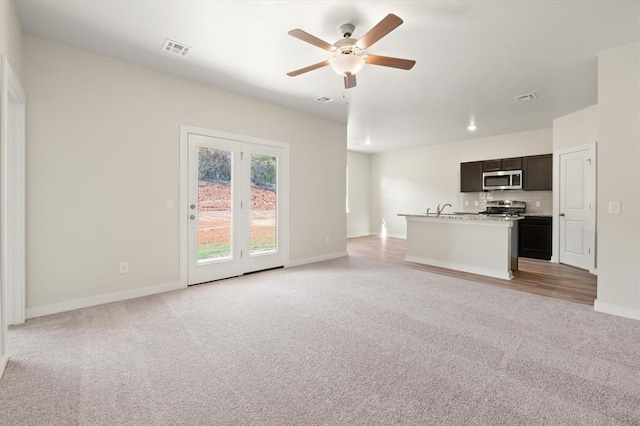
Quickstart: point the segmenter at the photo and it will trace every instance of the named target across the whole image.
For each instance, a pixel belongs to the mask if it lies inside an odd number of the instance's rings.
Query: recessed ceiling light
[[[474,124],[471,124],[466,128],[470,131],[475,131],[477,128],[478,127]]]

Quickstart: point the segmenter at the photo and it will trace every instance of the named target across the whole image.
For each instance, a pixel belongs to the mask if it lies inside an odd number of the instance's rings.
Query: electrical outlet
[[[474,206],[477,206],[475,207],[479,206],[479,201],[476,200],[474,203]]]
[[[466,205],[464,206],[468,206],[469,204],[468,200],[465,200],[464,204]]]
[[[536,201],[535,205],[537,206],[535,207],[540,207],[541,205],[540,201]]]
[[[128,266],[128,262],[120,262],[120,265],[119,270],[121,274],[126,273],[128,273],[129,269]]]
[[[166,208],[169,209],[174,209],[174,200],[170,199],[169,198],[166,202]]]
[[[330,237],[328,236],[326,237],[325,238],[325,244],[330,244]]]

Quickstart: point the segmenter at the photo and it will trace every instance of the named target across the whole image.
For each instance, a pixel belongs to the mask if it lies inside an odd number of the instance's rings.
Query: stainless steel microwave
[[[522,189],[522,170],[510,170],[506,171],[484,172],[482,176],[483,182],[483,190],[494,190],[517,189]]]

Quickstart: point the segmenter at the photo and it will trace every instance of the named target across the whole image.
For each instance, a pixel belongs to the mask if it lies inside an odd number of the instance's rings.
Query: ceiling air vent
[[[183,57],[188,55],[192,51],[192,47],[186,45],[172,40],[166,39],[162,49],[166,52],[174,54]]]
[[[518,101],[522,101],[531,100],[537,98],[537,97],[536,93],[532,93],[534,92],[520,95],[514,97],[514,99]]]
[[[334,100],[330,98],[325,96],[323,96],[316,98],[316,100],[317,102],[325,104],[333,101]]]

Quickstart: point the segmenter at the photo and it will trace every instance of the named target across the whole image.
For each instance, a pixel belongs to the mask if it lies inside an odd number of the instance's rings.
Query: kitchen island
[[[433,214],[398,214],[407,218],[407,249],[405,260],[412,262],[450,269],[503,279],[513,279],[513,271],[518,270],[518,227],[514,226],[521,217],[494,217],[482,215],[456,214],[443,214],[438,216]]]

